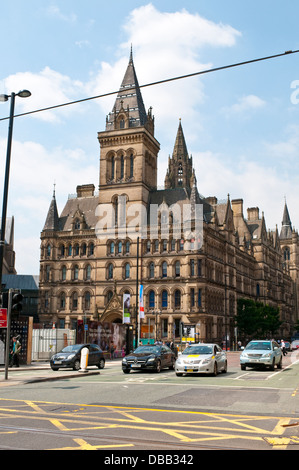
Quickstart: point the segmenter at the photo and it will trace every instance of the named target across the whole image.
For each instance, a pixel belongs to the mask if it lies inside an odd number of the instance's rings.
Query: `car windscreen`
[[[245,349],[248,350],[271,350],[271,342],[265,342],[259,341],[261,342],[251,342],[247,345]]]
[[[141,346],[134,350],[134,353],[148,355],[152,354],[156,354],[160,352],[160,347],[156,346]]]
[[[188,347],[184,350],[182,354],[187,355],[199,355],[212,354],[213,352],[213,347],[211,346],[202,345],[200,346],[196,346]]]
[[[78,351],[82,346],[83,345],[70,345],[68,346],[64,348],[63,348],[61,352],[72,353],[74,353]]]

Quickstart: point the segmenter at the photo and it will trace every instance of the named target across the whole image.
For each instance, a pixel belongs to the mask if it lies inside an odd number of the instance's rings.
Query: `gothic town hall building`
[[[111,113],[107,116],[105,130],[98,132],[100,150],[99,193],[91,183],[77,186],[76,196],[69,197],[63,210],[59,216],[54,193],[41,235],[39,322],[54,322],[60,328],[74,328],[77,322],[84,319],[123,323],[123,294],[131,294],[131,323],[135,322],[134,306],[139,303],[138,286],[143,285],[144,317],[141,321],[141,338],[159,337],[163,340],[179,339],[181,323],[195,325],[197,340],[221,342],[227,333],[233,342],[237,299],[245,297],[279,307],[282,324],[279,336],[287,338],[292,334],[297,317],[299,254],[298,234],[293,230],[286,205],[281,230],[267,231],[264,216],[257,207],[249,208],[245,218],[242,199],[218,201],[216,197],[204,197],[199,193],[191,156],[189,156],[181,122],[179,122],[172,155],[169,159],[164,189],[157,189],[158,154],[160,146],[155,137],[155,125],[151,108],[146,112],[131,53],[129,63]],[[195,206],[202,206],[202,231],[200,243],[194,232]],[[191,207],[187,230],[183,230],[183,222],[174,215],[174,207],[182,214],[184,207]],[[136,222],[136,208],[141,208],[142,218]],[[152,217],[151,208],[156,208],[156,217]]]

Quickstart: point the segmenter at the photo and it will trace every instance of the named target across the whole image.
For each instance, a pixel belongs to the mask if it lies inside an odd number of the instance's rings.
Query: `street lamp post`
[[[10,167],[11,153],[12,141],[13,127],[14,117],[15,97],[18,96],[24,98],[31,96],[31,92],[27,90],[23,90],[18,93],[11,93],[11,95],[6,95],[4,94],[0,95],[0,102],[4,102],[11,98],[10,114],[9,121],[8,137],[7,146],[6,164],[3,197],[2,215],[1,224],[0,254],[0,293],[2,290],[2,277],[3,265],[4,253],[5,237],[6,221],[7,207],[8,195],[9,177]]]

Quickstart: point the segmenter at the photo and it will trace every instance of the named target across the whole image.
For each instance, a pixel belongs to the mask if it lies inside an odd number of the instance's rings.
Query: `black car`
[[[124,373],[130,373],[131,370],[155,370],[156,372],[160,372],[162,368],[169,367],[167,368],[173,369],[176,360],[174,352],[168,347],[164,345],[142,345],[129,354],[123,358],[122,363],[122,369]]]
[[[105,364],[104,354],[97,344],[76,344],[74,345],[70,345],[62,349],[62,350],[51,357],[50,364],[52,370],[56,371],[60,368],[71,368],[78,371],[80,368],[81,352],[84,347],[89,348],[88,361],[88,366],[95,365],[100,369],[104,368]]]

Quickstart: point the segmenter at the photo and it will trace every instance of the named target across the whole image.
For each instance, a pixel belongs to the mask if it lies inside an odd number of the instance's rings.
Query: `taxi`
[[[215,376],[220,372],[227,373],[227,357],[226,352],[221,349],[216,343],[198,343],[186,347],[186,348],[178,358],[175,364],[175,371],[177,376],[181,376],[184,374],[211,374]]]

